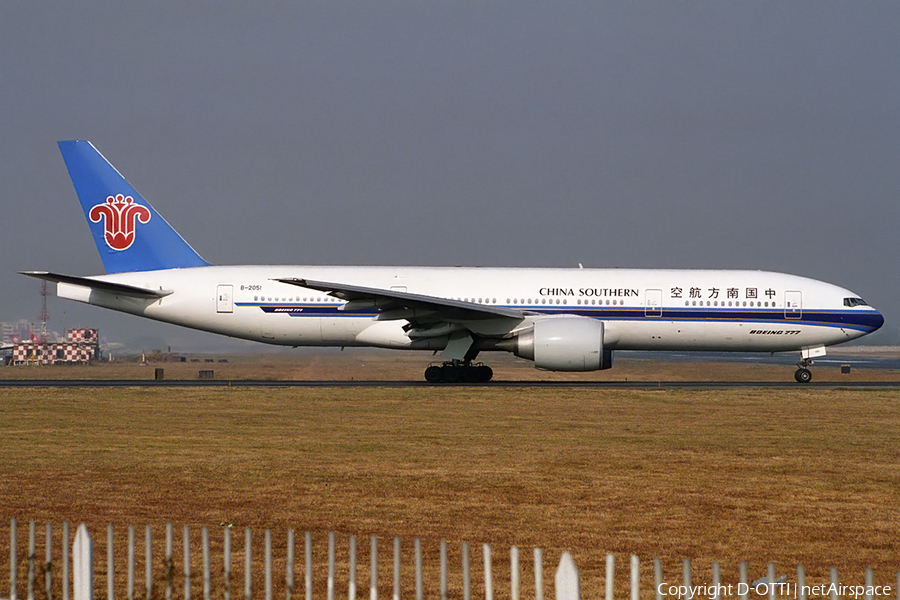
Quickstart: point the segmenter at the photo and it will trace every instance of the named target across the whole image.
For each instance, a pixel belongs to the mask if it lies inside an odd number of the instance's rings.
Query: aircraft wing
[[[275,281],[324,292],[334,297],[347,301],[341,310],[350,311],[377,309],[380,313],[375,319],[380,320],[394,320],[405,319],[411,322],[437,322],[454,323],[492,319],[507,319],[517,322],[523,320],[525,313],[511,308],[488,305],[393,290],[295,278],[280,278]]]
[[[122,295],[143,298],[160,298],[172,294],[173,290],[156,290],[101,280],[60,274],[43,271],[19,271],[20,274],[56,283],[62,283],[86,287],[97,290]]]

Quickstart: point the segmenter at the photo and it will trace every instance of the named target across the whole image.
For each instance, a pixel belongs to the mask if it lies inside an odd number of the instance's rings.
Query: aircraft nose
[[[872,333],[880,328],[881,328],[885,321],[883,316],[880,312],[876,310],[873,317],[872,322]]]

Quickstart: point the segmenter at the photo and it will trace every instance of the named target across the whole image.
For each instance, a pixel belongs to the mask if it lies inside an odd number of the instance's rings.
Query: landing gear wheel
[[[442,381],[446,383],[456,383],[460,381],[462,375],[461,370],[458,366],[450,364],[446,364],[441,367],[442,377]]]
[[[812,374],[810,370],[805,368],[799,368],[795,373],[795,378],[797,382],[802,383],[809,383],[812,378]]]
[[[478,368],[470,365],[460,367],[462,371],[462,381],[469,383],[477,383],[481,382],[481,375]]]
[[[439,383],[443,381],[442,368],[438,366],[433,365],[426,368],[425,373],[425,378],[427,382],[432,383]]]
[[[460,382],[469,383],[485,383],[491,380],[493,375],[493,371],[489,366],[482,364],[475,365],[458,362],[447,362],[441,365],[432,365],[426,368],[424,375],[427,382],[432,384],[447,383],[451,384]]]

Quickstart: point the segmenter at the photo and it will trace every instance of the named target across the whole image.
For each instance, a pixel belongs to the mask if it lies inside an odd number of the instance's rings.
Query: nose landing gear
[[[806,367],[813,365],[813,361],[809,359],[802,359],[798,364],[798,368],[795,374],[795,380],[799,383],[809,383],[812,378],[812,372]]]
[[[488,366],[480,363],[474,364],[464,361],[454,360],[445,362],[441,365],[431,365],[425,371],[424,375],[426,380],[430,383],[485,383],[491,380],[493,373],[492,369]]]

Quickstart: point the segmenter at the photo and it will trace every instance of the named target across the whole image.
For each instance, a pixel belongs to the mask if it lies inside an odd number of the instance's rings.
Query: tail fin
[[[94,147],[88,140],[59,141],[60,149],[107,273],[156,270],[203,266],[209,265],[183,239]]]

